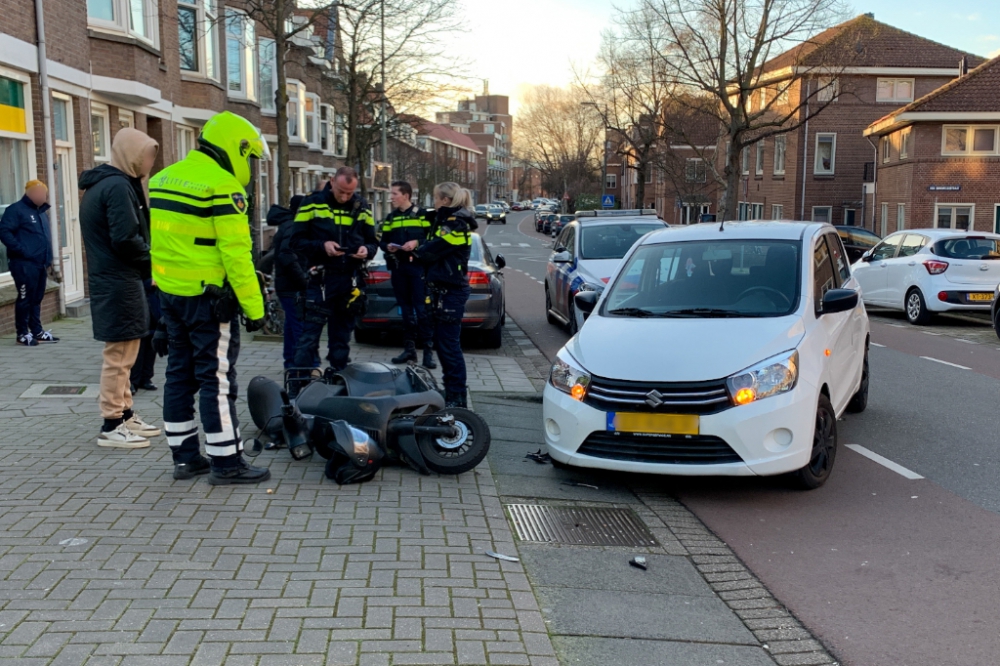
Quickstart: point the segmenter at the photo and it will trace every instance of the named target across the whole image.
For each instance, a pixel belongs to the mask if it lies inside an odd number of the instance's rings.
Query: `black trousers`
[[[15,323],[16,333],[18,337],[30,334],[37,336],[43,333],[40,317],[40,307],[45,293],[47,272],[45,266],[40,263],[26,261],[10,260],[9,266],[17,291],[17,298],[15,304]]]
[[[205,449],[213,469],[224,469],[238,464],[242,447],[236,409],[238,391],[236,367],[240,346],[239,319],[235,318],[229,322],[219,322],[214,316],[214,299],[206,295],[189,297],[160,293],[162,317],[166,324],[169,340],[163,414],[164,426],[175,463],[188,463],[199,456],[198,426],[194,418],[194,395],[199,393],[199,412],[206,439]]]
[[[426,306],[426,287],[423,267],[414,263],[402,263],[391,270],[391,281],[397,304],[400,308],[404,329],[404,340],[425,349],[431,348],[433,333]]]
[[[140,386],[152,380],[155,370],[156,353],[152,346],[152,335],[148,335],[141,339],[139,351],[136,361],[131,370],[130,377],[130,381],[132,385]]]
[[[464,394],[467,388],[467,371],[460,340],[462,324],[466,303],[471,293],[471,287],[467,284],[462,287],[446,287],[433,289],[434,344],[441,363],[443,382],[446,392]]]
[[[354,289],[358,289],[362,292],[358,299],[364,299],[364,283],[361,278],[348,275],[327,275],[325,282],[325,296],[319,288],[311,287],[307,290],[304,307],[302,329],[295,355],[295,368],[310,368],[314,367],[324,326],[328,328],[328,349],[327,360],[335,371],[343,370],[350,362],[350,341],[356,322],[357,312],[353,309],[357,305],[350,303]]]

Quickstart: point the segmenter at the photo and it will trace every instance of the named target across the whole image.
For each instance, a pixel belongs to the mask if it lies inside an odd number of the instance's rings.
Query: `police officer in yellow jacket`
[[[269,151],[260,131],[244,118],[225,111],[211,118],[204,126],[196,148],[186,158],[160,171],[150,182],[152,276],[160,290],[163,328],[156,333],[154,345],[162,356],[165,350],[168,356],[164,393],[164,426],[174,462],[174,479],[188,479],[211,472],[209,482],[214,485],[257,483],[271,478],[269,470],[249,466],[243,458],[236,409],[237,388],[235,364],[239,353],[239,317],[241,308],[248,332],[259,329],[264,319],[263,302],[252,259],[246,188],[252,178],[250,159],[269,159]],[[194,393],[200,393],[199,412],[205,432],[207,461],[200,453],[198,427],[194,418]]]

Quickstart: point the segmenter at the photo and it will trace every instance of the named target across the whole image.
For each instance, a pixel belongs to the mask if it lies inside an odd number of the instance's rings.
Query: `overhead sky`
[[[574,67],[579,71],[592,65],[598,49],[602,30],[607,26],[615,6],[633,6],[635,0],[462,0],[469,29],[465,36],[452,39],[453,45],[472,61],[472,73],[488,81],[490,93],[510,95],[515,111],[520,96],[532,86],[542,84],[562,86],[573,81]],[[1000,55],[1000,0],[855,0],[852,15],[873,12],[878,20],[930,39],[983,56]]]

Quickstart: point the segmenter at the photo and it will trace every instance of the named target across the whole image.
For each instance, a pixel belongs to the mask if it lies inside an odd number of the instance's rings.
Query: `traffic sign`
[[[602,195],[602,208],[613,208],[615,205],[615,195]]]

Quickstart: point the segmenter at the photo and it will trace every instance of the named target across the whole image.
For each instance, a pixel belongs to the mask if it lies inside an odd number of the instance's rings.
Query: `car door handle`
[[[912,262],[908,262],[908,266],[914,266],[918,263],[915,261],[910,261]]]
[[[887,266],[887,262],[882,261],[879,265],[882,268],[886,268]]]

